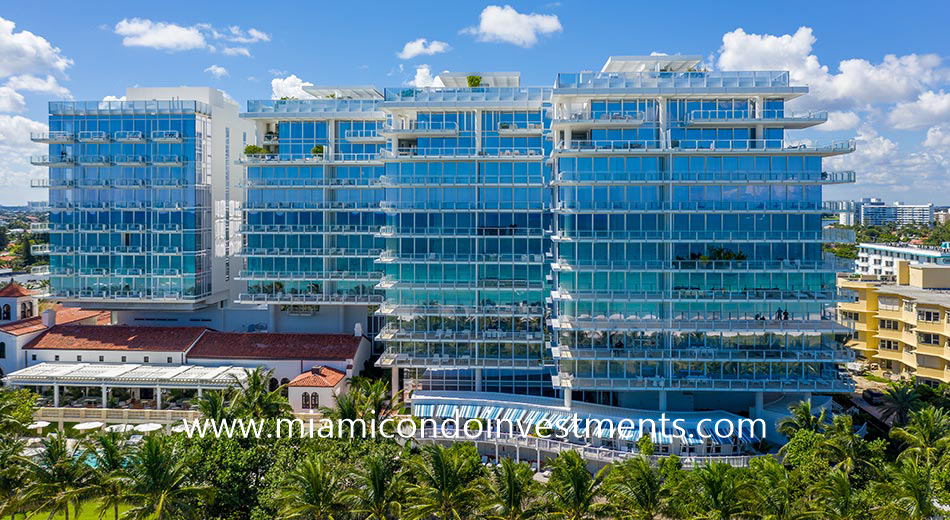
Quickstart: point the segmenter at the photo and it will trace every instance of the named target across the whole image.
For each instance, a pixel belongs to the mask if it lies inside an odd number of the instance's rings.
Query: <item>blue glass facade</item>
[[[199,101],[117,101],[113,102],[50,102],[49,133],[33,136],[35,141],[49,143],[49,155],[34,157],[32,163],[49,167],[49,178],[39,185],[49,189],[50,274],[54,298],[94,302],[117,300],[174,301],[198,301],[211,294],[212,225],[209,158],[206,153],[210,141],[211,107]]]

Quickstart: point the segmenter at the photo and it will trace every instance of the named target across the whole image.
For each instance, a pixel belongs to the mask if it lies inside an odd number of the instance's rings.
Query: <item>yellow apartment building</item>
[[[838,276],[838,287],[845,300],[838,304],[839,320],[846,321],[854,327],[856,333],[847,345],[855,350],[858,358],[879,364],[883,368],[897,374],[913,377],[920,383],[935,386],[942,382],[950,382],[950,292],[950,266],[912,265],[905,261],[898,261],[896,275],[881,276],[852,274]]]

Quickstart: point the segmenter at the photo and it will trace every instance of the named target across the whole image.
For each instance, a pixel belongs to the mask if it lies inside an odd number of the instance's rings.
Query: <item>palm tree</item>
[[[344,494],[341,490],[340,482],[335,473],[328,468],[321,457],[311,456],[302,460],[295,470],[288,474],[278,493],[278,501],[281,505],[281,518],[296,519],[332,520],[335,513],[347,511]]]
[[[21,510],[26,498],[24,494],[27,475],[27,461],[20,454],[25,446],[24,442],[14,438],[2,438],[0,442],[0,518],[9,514],[13,519]]]
[[[83,500],[89,496],[91,489],[91,469],[86,463],[86,455],[68,440],[64,433],[60,432],[43,440],[43,450],[35,461],[30,462],[28,490],[26,492],[26,499],[33,502],[38,510],[50,510],[50,517],[62,511],[66,520],[70,519],[70,505],[78,515]]]
[[[535,517],[539,512],[532,502],[536,497],[539,485],[534,479],[534,472],[528,464],[523,462],[517,463],[507,458],[503,458],[500,465],[490,469],[488,477],[484,479],[483,486],[486,497],[489,501],[483,509],[484,517],[499,520],[519,520]]]
[[[797,403],[790,405],[788,409],[791,415],[780,420],[776,430],[790,439],[798,430],[806,430],[820,433],[824,431],[824,426],[827,420],[827,410],[823,409],[816,415],[812,407],[810,400],[804,400]]]
[[[550,516],[572,520],[579,520],[597,517],[606,506],[596,502],[601,495],[601,488],[609,467],[604,467],[594,475],[589,472],[584,461],[577,452],[572,450],[563,452],[550,463],[551,475],[546,487],[546,494],[548,498],[548,507]]]
[[[401,476],[394,472],[395,463],[379,455],[372,455],[363,461],[362,468],[354,472],[352,478],[356,486],[347,495],[352,507],[351,512],[366,520],[386,520],[400,517],[402,507],[399,501],[401,489]]]
[[[645,457],[637,457],[628,459],[614,466],[610,472],[605,483],[606,493],[611,504],[618,512],[620,517],[638,520],[652,520],[658,517],[665,509],[670,496],[669,489],[664,486],[662,478]]]
[[[848,473],[842,468],[834,469],[813,487],[812,494],[815,498],[815,502],[821,518],[832,520],[862,520],[870,517],[867,505],[860,501],[857,490],[852,487]]]
[[[253,369],[244,369],[245,379],[239,380],[240,392],[235,404],[240,412],[252,417],[266,419],[284,417],[288,416],[292,410],[288,400],[282,393],[285,385],[278,386],[272,392],[269,388],[269,382],[273,375],[274,370],[261,367]]]
[[[456,444],[449,448],[439,445],[424,445],[422,455],[412,460],[410,464],[416,483],[409,486],[408,490],[413,502],[409,508],[411,515],[417,518],[429,518],[433,516],[443,519],[469,517],[477,507],[478,492],[474,484],[483,472],[474,445]]]
[[[173,447],[168,437],[161,435],[148,435],[136,452],[131,455],[129,466],[129,484],[126,496],[128,502],[134,506],[124,514],[132,520],[157,520],[198,518],[199,512],[198,507],[200,500],[208,498],[213,494],[209,486],[192,484],[189,479],[188,462],[181,451]]]
[[[910,412],[917,409],[920,404],[920,396],[913,384],[905,382],[900,384],[893,385],[885,391],[883,398],[881,420],[885,422],[890,422],[892,425],[901,426],[907,423]]]
[[[929,406],[918,411],[911,412],[906,426],[893,428],[890,433],[891,437],[899,441],[906,447],[898,458],[912,457],[920,459],[926,464],[931,465],[943,460],[944,455],[950,442],[950,416],[942,409]]]
[[[125,489],[128,482],[126,469],[128,465],[131,453],[126,442],[125,436],[117,432],[106,432],[94,436],[87,442],[89,458],[95,463],[93,473],[95,484],[94,492],[100,499],[100,519],[112,508],[114,520],[119,520],[119,506],[125,502],[124,495]]]
[[[201,413],[204,418],[219,422],[232,419],[235,411],[234,402],[234,389],[230,387],[223,390],[212,390],[203,392],[201,397],[197,401],[196,408]]]
[[[854,432],[853,419],[850,415],[842,414],[833,417],[832,424],[826,433],[826,438],[821,445],[821,450],[836,467],[842,469],[849,475],[858,469],[868,471],[864,474],[873,474],[877,469],[870,458],[867,442],[859,435]]]
[[[943,511],[935,503],[937,492],[934,481],[931,467],[925,463],[914,458],[904,458],[890,468],[888,473],[890,481],[878,484],[878,490],[884,498],[881,508],[886,514],[885,518],[899,518],[911,520],[925,520],[936,516]]]
[[[755,485],[748,485],[748,495],[745,500],[747,512],[754,514],[756,518],[775,520],[789,520],[813,516],[813,513],[801,511],[801,506],[791,496],[795,484],[788,471],[784,465],[772,456],[767,456],[753,459],[750,464],[751,475]]]
[[[739,470],[723,462],[711,462],[697,469],[696,475],[701,493],[699,499],[701,510],[705,512],[707,518],[714,520],[728,520],[734,518],[742,512],[742,505],[747,492],[751,484],[749,480],[744,479]]]

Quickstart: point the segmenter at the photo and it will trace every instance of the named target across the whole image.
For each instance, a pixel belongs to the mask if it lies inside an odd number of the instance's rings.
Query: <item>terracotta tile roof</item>
[[[110,313],[105,311],[87,310],[79,308],[65,308],[57,306],[54,310],[56,311],[56,323],[63,325],[73,323],[95,317],[97,324],[102,324],[103,316],[109,317]],[[38,315],[2,325],[0,325],[0,331],[15,336],[19,336],[45,330],[47,328],[43,325],[41,315]]]
[[[15,298],[32,296],[31,292],[25,289],[14,281],[10,281],[7,285],[0,289],[0,298]]]
[[[56,325],[27,344],[24,349],[94,350],[155,351],[184,352],[208,329],[201,327],[169,327],[76,325]]]
[[[312,369],[297,376],[287,385],[291,387],[334,387],[344,379],[345,373],[333,368],[324,366],[317,366]]]
[[[344,334],[295,334],[273,333],[233,333],[210,331],[203,335],[188,353],[188,358],[241,359],[331,360],[346,360],[354,358],[358,350],[362,338]]]

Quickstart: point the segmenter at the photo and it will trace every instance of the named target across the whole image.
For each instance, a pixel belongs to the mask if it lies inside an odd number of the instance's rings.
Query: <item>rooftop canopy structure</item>
[[[10,386],[93,386],[139,388],[187,388],[220,389],[235,385],[246,378],[245,368],[230,366],[212,367],[208,366],[180,365],[160,366],[137,364],[81,363],[40,363],[9,374],[4,380]]]
[[[610,56],[600,72],[606,73],[611,72],[632,72],[655,71],[682,72],[696,70],[702,62],[702,57],[694,55],[655,55],[651,56]]]
[[[480,87],[520,87],[520,73],[516,72],[467,72],[463,73],[457,72],[443,72],[438,77],[444,87],[453,88],[469,88],[468,77],[477,75],[480,79]]]
[[[322,99],[382,99],[383,96],[377,88],[372,86],[340,86],[334,87],[306,86],[302,89],[310,94]]]

